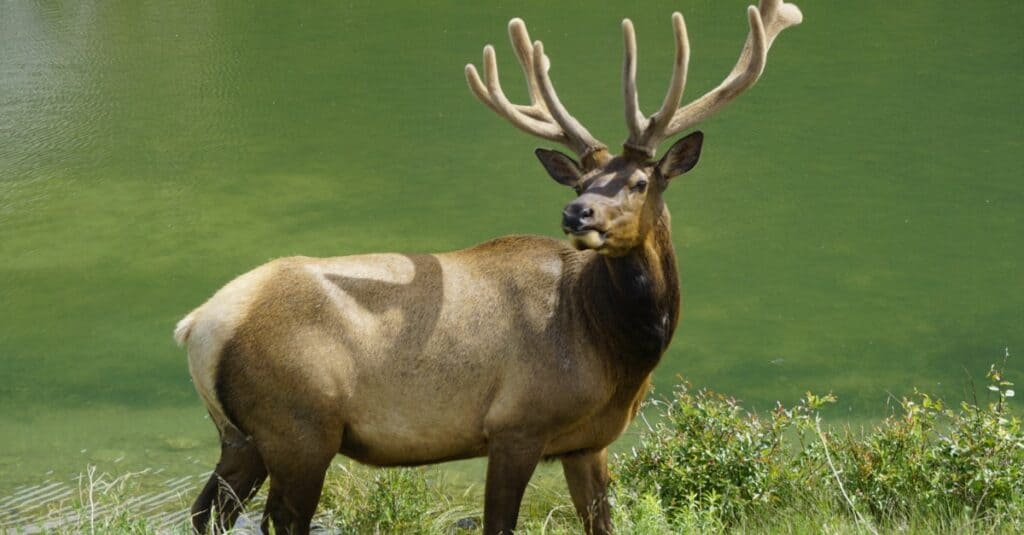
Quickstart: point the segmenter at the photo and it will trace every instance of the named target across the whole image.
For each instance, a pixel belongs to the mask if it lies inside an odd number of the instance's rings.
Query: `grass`
[[[0,505],[0,531],[7,533],[117,533],[136,534],[178,531],[188,517],[181,509],[183,487],[157,494],[141,492],[142,472],[128,473],[116,476],[99,472],[91,465],[74,483],[70,492],[52,484],[45,488],[56,489],[58,499],[49,500],[5,499]],[[31,491],[25,495],[31,499]]]
[[[820,414],[836,397],[808,392],[798,404],[761,414],[748,412],[734,398],[681,383],[670,399],[651,402],[660,416],[629,452],[613,457],[611,496],[615,526],[620,533],[650,534],[655,533],[1017,533],[1024,530],[1024,427],[1010,406],[1016,392],[1003,371],[1005,361],[987,372],[987,399],[965,401],[953,407],[919,390],[900,400],[898,410],[870,430],[855,431],[847,427],[822,427]],[[482,524],[482,488],[451,483],[438,471],[425,468],[373,469],[350,463],[336,463],[325,486],[316,523],[334,532],[437,534],[477,532]],[[131,476],[112,478],[89,471],[81,479],[78,491],[34,525],[55,533],[126,533],[187,532],[186,518],[181,512],[157,514],[150,499],[140,499]],[[542,534],[577,533],[581,531],[562,481],[543,476],[531,484],[520,517],[520,532]],[[139,503],[151,505],[147,513],[140,513]]]

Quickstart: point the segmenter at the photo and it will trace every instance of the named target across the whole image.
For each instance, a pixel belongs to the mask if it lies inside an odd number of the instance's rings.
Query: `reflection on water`
[[[462,64],[477,60],[481,44],[495,42],[511,97],[523,96],[503,30],[510,16],[521,15],[547,44],[562,97],[600,139],[624,138],[619,92],[619,18],[633,16],[644,53],[638,77],[645,110],[658,104],[671,62],[669,15],[680,3],[613,4],[599,11],[537,2],[516,6],[349,2],[262,6],[231,2],[194,4],[174,1],[101,3],[21,2],[0,4],[0,371],[0,495],[22,484],[69,480],[89,463],[123,471],[149,468],[182,478],[213,466],[215,436],[190,385],[183,354],[170,341],[174,322],[233,276],[271,258],[290,254],[331,255],[373,251],[423,252],[459,248],[508,232],[558,234],[558,213],[570,194],[551,184],[530,154],[536,143],[484,111],[463,85]],[[1021,221],[1024,185],[1020,180],[1024,36],[1014,26],[1024,4],[977,3],[954,18],[920,0],[895,6],[882,2],[804,4],[805,23],[779,38],[761,84],[703,127],[708,137],[700,167],[669,191],[683,280],[684,310],[680,331],[655,380],[664,395],[679,373],[764,409],[777,399],[792,402],[808,389],[838,392],[841,403],[832,416],[863,419],[883,413],[886,395],[921,387],[960,397],[967,372],[977,378],[1008,347],[1015,356],[1024,351]],[[730,68],[745,33],[741,2],[684,1],[693,49],[689,94],[707,90]]]

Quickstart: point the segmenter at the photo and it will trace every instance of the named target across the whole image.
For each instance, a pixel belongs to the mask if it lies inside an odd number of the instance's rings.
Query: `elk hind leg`
[[[334,436],[321,436],[316,439],[311,438],[303,444],[281,441],[278,447],[268,448],[264,453],[270,478],[270,488],[262,521],[263,532],[267,533],[271,522],[277,534],[304,535],[309,533],[312,520],[318,505],[327,471],[340,443],[340,438],[336,440]],[[287,438],[302,435],[286,434]]]
[[[214,524],[214,532],[231,530],[246,502],[256,494],[268,474],[262,459],[253,443],[242,437],[229,437],[225,435],[222,439],[220,460],[191,509],[193,528],[196,533],[204,533],[211,514],[211,509],[217,510],[217,518]]]
[[[316,464],[309,463],[301,467],[294,466],[285,471],[270,472],[270,487],[262,524],[264,533],[268,532],[269,523],[273,524],[276,534],[304,535],[309,533],[313,517],[317,508],[330,458],[329,457]]]

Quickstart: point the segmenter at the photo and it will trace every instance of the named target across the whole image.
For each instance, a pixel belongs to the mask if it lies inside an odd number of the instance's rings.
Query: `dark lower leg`
[[[210,477],[191,507],[191,519],[193,532],[197,534],[205,533],[211,512],[211,508],[217,492],[218,484],[218,477],[215,471]]]
[[[214,525],[214,531],[230,530],[247,500],[255,493],[266,476],[266,470],[255,448],[249,442],[238,445],[222,444],[221,459],[191,508],[193,531],[204,534],[213,508],[216,508],[218,517]]]
[[[508,440],[492,440],[489,448],[485,495],[484,520],[484,535],[512,534],[516,526],[521,502],[525,489],[542,454],[543,444],[519,443]]]
[[[270,488],[263,521],[265,527],[268,517],[278,534],[307,534],[319,501],[327,469],[336,452],[341,437],[326,434],[316,437],[307,432],[301,433],[297,431],[290,433],[282,433],[276,442],[260,442],[260,451],[266,461],[270,476]],[[302,444],[294,442],[291,437],[306,434]]]
[[[562,459],[563,469],[574,505],[588,535],[608,534],[612,532],[607,491],[609,479],[607,465],[607,449],[597,451],[573,454]]]
[[[304,535],[309,533],[311,523],[319,501],[326,472],[328,463],[316,468],[312,468],[300,474],[292,473],[284,477],[276,477],[271,473],[271,488],[266,507],[263,523],[266,526],[268,516],[274,527],[277,534]]]
[[[282,498],[280,494],[280,489],[274,486],[272,479],[261,521],[261,534],[270,534],[270,526],[272,513],[282,506]]]
[[[232,529],[245,505],[259,489],[268,474],[262,459],[251,441],[238,445],[222,445],[222,457],[215,473],[219,478],[218,492],[215,503],[218,513],[218,519],[214,527],[215,531]]]

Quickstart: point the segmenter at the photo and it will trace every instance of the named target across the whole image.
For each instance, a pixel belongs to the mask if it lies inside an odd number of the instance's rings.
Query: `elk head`
[[[540,41],[531,42],[524,22],[517,18],[509,22],[510,40],[526,77],[531,103],[527,105],[512,104],[504,94],[499,81],[494,48],[487,44],[483,54],[484,76],[482,80],[472,63],[464,69],[470,88],[480,101],[521,130],[544,139],[565,145],[576,153],[578,161],[557,151],[540,148],[535,152],[550,176],[559,183],[574,188],[579,196],[563,210],[562,227],[577,249],[591,249],[610,256],[622,256],[644,243],[655,223],[666,214],[662,195],[672,178],[688,171],[698,162],[703,138],[701,131],[694,132],[678,141],[657,161],[653,158],[660,142],[696,125],[716,112],[757,81],[764,69],[769,48],[777,35],[786,28],[800,23],[803,15],[795,5],[776,0],[761,0],[759,7],[748,7],[749,34],[736,65],[722,83],[708,93],[680,108],[689,62],[689,45],[683,17],[678,11],[671,16],[676,41],[675,60],[669,87],[659,110],[647,118],[640,112],[635,78],[637,57],[634,28],[629,18],[622,22],[625,45],[623,80],[626,122],[629,132],[620,155],[614,156],[571,115],[559,100],[549,76],[550,62]]]

